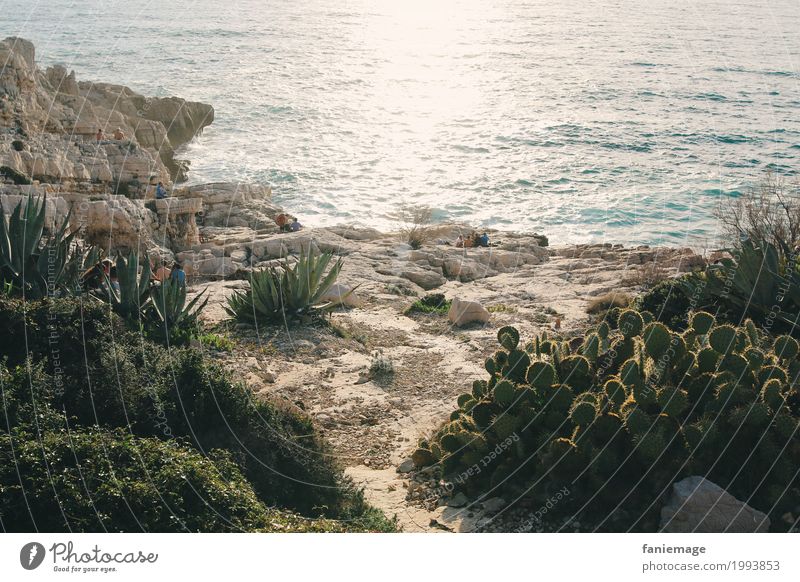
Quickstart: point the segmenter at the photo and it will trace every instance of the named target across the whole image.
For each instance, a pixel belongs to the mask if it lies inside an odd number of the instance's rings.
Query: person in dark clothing
[[[158,182],[156,189],[156,199],[163,199],[167,197],[167,192],[162,183],[163,182]]]
[[[186,283],[186,275],[181,264],[176,262],[173,266],[172,270],[170,274],[170,280],[176,282],[184,287]]]

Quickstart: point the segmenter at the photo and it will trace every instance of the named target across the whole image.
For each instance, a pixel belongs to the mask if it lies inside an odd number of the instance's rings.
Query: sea
[[[0,0],[0,36],[21,36],[35,42],[40,66],[60,63],[76,71],[79,80],[118,82],[147,95],[176,95],[213,104],[217,120],[179,153],[191,161],[191,182],[246,180],[271,184],[276,201],[309,225],[354,224],[389,229],[396,225],[398,208],[430,206],[434,221],[459,221],[482,227],[548,234],[552,243],[611,242],[712,247],[721,240],[718,213],[770,174],[788,182],[795,180],[800,156],[800,1],[796,0],[109,0]]]

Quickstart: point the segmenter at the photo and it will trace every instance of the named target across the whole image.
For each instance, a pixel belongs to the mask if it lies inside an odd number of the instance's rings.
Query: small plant
[[[505,304],[495,304],[487,307],[487,311],[491,313],[515,313],[518,311],[516,307]]]
[[[207,333],[199,335],[198,339],[202,345],[217,351],[226,352],[232,352],[235,347],[235,343],[227,337],[214,333]]]
[[[341,258],[332,264],[333,253],[325,252],[318,254],[311,248],[308,254],[302,252],[296,263],[292,264],[287,260],[279,267],[271,267],[261,271],[253,272],[250,277],[250,287],[247,291],[235,293],[228,298],[228,303],[224,310],[237,321],[251,324],[285,322],[321,315],[335,308],[335,304],[321,299],[335,282],[342,268]]]
[[[158,335],[159,340],[174,344],[186,343],[186,339],[190,338],[197,333],[199,326],[199,315],[208,302],[208,298],[201,302],[206,291],[201,292],[187,304],[186,299],[186,285],[172,279],[167,279],[151,291],[150,302],[145,310],[146,318],[146,327]]]
[[[443,293],[433,293],[425,296],[415,301],[405,310],[404,314],[421,313],[426,313],[447,314],[451,306],[452,301],[447,299]]]
[[[402,240],[411,246],[412,249],[419,249],[431,238],[430,225],[432,221],[433,212],[431,208],[427,206],[404,204],[394,214],[394,218],[400,222],[400,235]]]
[[[394,365],[391,359],[382,352],[382,350],[377,350],[372,353],[368,374],[369,378],[376,380],[384,380],[393,376],[394,372]]]
[[[627,307],[631,301],[630,297],[625,293],[610,292],[594,298],[590,300],[586,308],[586,312],[590,314],[601,314],[616,308],[622,309]]]

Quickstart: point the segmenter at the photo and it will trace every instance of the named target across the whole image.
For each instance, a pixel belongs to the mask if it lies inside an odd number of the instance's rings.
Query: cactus
[[[582,397],[582,395],[576,399],[571,408],[569,414],[571,421],[577,426],[587,426],[593,422],[597,414],[596,405],[593,401]]]
[[[662,412],[668,416],[677,418],[689,405],[688,395],[686,391],[678,388],[668,387],[658,391],[656,396],[658,404],[661,408]]]
[[[497,333],[498,341],[506,350],[511,351],[515,350],[519,343],[520,338],[518,330],[516,328],[509,326],[504,326]]]
[[[457,397],[458,409],[430,442],[418,447],[416,456],[442,463],[443,471],[463,471],[509,437],[518,435],[494,469],[471,479],[470,487],[492,486],[517,488],[541,481],[550,485],[568,479],[576,483],[576,491],[597,492],[597,498],[620,502],[626,487],[606,484],[645,481],[651,490],[663,490],[684,468],[728,480],[734,491],[764,500],[763,494],[747,488],[749,481],[730,476],[731,466],[768,477],[768,484],[792,482],[800,449],[797,386],[788,381],[800,375],[795,339],[784,337],[768,344],[750,321],[740,327],[717,325],[712,315],[700,311],[691,317],[690,328],[680,334],[628,308],[618,315],[624,329],[612,330],[604,323],[587,332],[583,340],[540,336],[519,349],[519,336],[508,327],[497,334],[502,348],[488,360],[489,379],[472,382],[472,390]],[[536,453],[539,463],[527,462]]]
[[[537,388],[546,388],[554,384],[556,380],[556,372],[552,365],[546,362],[538,361],[532,363],[528,369],[526,375],[526,379],[529,384]]]
[[[463,409],[465,404],[469,401],[473,401],[473,396],[474,395],[465,393],[460,395],[457,399],[457,403],[458,407]]]
[[[658,322],[654,322],[647,325],[644,329],[642,334],[644,339],[645,350],[650,357],[657,359],[661,356],[669,349],[671,341],[671,334],[669,330],[664,324]]]
[[[459,439],[456,435],[448,433],[441,436],[440,441],[441,446],[443,450],[449,453],[453,453],[459,451],[462,445]]]
[[[690,324],[690,328],[698,335],[706,335],[715,326],[715,318],[712,314],[705,312],[696,312],[691,315]]]
[[[709,343],[714,350],[721,354],[726,354],[735,347],[736,341],[736,329],[732,326],[727,324],[713,328],[708,335]]]
[[[620,313],[618,320],[618,327],[620,331],[625,338],[630,338],[640,335],[644,326],[644,322],[640,313],[632,309],[626,309]]]
[[[495,401],[502,406],[508,406],[512,404],[516,397],[516,391],[513,383],[507,380],[503,380],[495,386],[493,395]]]
[[[482,380],[474,380],[472,388],[472,395],[475,399],[479,399],[488,393],[488,385],[486,381]]]
[[[616,378],[612,378],[607,381],[604,386],[604,391],[609,400],[618,408],[623,404],[627,397],[624,385]]]
[[[712,348],[708,347],[700,350],[697,354],[697,365],[700,373],[712,373],[716,371],[718,362],[720,358],[719,354]]]
[[[582,347],[581,352],[590,362],[594,362],[598,356],[600,348],[600,337],[596,334],[589,334],[586,338]]]
[[[798,356],[798,352],[800,352],[800,348],[797,341],[793,337],[786,335],[776,337],[773,347],[773,351],[780,360],[795,360]]]

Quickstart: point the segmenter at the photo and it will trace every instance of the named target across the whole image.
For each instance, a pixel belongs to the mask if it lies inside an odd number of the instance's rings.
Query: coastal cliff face
[[[189,141],[214,120],[214,110],[210,105],[188,101],[175,97],[161,98],[145,97],[123,86],[104,83],[80,82],[62,66],[52,66],[43,71],[36,66],[34,45],[27,40],[12,37],[0,42],[0,60],[3,64],[0,74],[0,170],[5,177],[22,184],[32,181],[50,182],[99,183],[127,192],[145,188],[152,178],[166,183],[184,177],[188,163],[175,159],[175,148]],[[124,140],[111,139],[118,128],[125,135]],[[95,137],[100,129],[107,139],[98,141]]]

